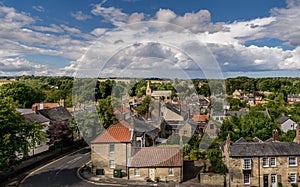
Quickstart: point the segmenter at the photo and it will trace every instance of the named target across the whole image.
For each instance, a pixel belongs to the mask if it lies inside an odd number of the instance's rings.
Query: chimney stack
[[[278,141],[278,135],[279,137],[278,131],[276,128],[274,131],[273,129],[272,135],[273,141]]]
[[[300,144],[300,125],[297,125],[296,130],[296,137],[294,138],[294,142]]]

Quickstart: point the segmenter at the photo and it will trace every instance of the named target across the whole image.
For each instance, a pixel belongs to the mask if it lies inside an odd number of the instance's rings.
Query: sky
[[[25,4],[15,0],[0,1],[0,76],[32,75],[39,76],[112,77],[131,77],[192,78],[211,78],[244,76],[255,77],[300,77],[300,0],[253,0],[249,1],[229,0],[189,0],[185,1],[169,0],[104,0],[100,1],[92,0],[85,0],[61,1],[55,0],[47,1],[27,0]]]

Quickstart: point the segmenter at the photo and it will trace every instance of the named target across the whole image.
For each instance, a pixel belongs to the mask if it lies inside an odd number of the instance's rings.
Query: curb
[[[44,165],[39,166],[27,172],[30,172],[27,174],[19,180],[18,181],[17,187],[18,186],[19,186],[28,178],[36,172],[46,167],[51,164],[63,159],[64,158],[70,155],[80,151],[89,147],[86,147],[88,146],[84,147],[83,147],[77,150],[65,153],[66,154],[61,155],[54,160],[53,160],[49,162]],[[27,173],[26,171],[25,173]]]
[[[84,177],[80,174],[82,172],[80,172],[83,168],[84,166],[92,162],[90,161],[88,162],[80,167],[81,168],[78,168],[76,173],[78,178],[79,178],[85,182],[92,184],[98,185],[102,185],[117,186],[115,185],[120,186],[127,186],[129,185],[117,184],[113,183],[112,185],[112,183],[98,182],[89,180]]]

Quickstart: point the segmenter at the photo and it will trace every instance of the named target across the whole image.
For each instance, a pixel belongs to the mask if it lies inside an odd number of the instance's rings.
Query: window
[[[174,168],[168,168],[168,175],[173,176],[174,176]]]
[[[292,183],[296,183],[296,173],[290,173],[289,176],[289,182]]]
[[[263,167],[269,167],[269,159],[266,157],[264,157],[263,160]]]
[[[114,160],[110,160],[109,163],[109,167],[111,168],[115,168],[115,165]]]
[[[271,157],[270,160],[270,165],[271,167],[275,167],[276,165],[276,158],[275,157]]]
[[[243,161],[243,169],[246,170],[250,170],[251,168],[251,159],[249,158],[244,158]]]
[[[134,175],[136,176],[140,176],[140,172],[139,168],[135,168],[134,171]]]
[[[109,147],[109,153],[113,153],[115,149],[115,144],[110,144]]]
[[[289,166],[297,166],[297,158],[295,157],[289,157]]]
[[[244,184],[250,184],[250,174],[244,174]]]

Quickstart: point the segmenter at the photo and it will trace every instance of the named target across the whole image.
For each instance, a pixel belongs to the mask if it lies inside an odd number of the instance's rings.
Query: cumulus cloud
[[[49,75],[52,73],[54,73],[54,70],[47,66],[46,65],[38,64],[31,62],[23,58],[8,58],[4,59],[0,59],[0,67],[1,65],[0,74],[2,76],[6,76],[19,74],[20,75]]]
[[[103,17],[105,21],[110,22],[115,25],[117,26],[121,26],[127,20],[128,16],[127,14],[122,12],[122,10],[114,7],[109,7],[107,8],[102,6],[102,4],[95,4],[91,12],[93,15],[97,16],[101,16]]]
[[[81,11],[76,11],[78,12],[71,12],[71,16],[80,21],[87,20],[87,19],[91,19],[92,17],[89,15],[85,14]]]

